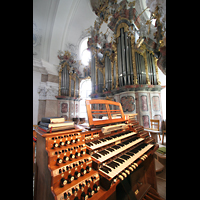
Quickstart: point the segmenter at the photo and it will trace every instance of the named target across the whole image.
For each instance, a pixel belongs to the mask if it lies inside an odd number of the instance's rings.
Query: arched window
[[[81,118],[85,117],[86,122],[88,122],[87,112],[85,102],[86,99],[90,99],[88,100],[92,99],[88,96],[90,95],[92,90],[91,85],[91,79],[84,79],[86,80],[82,80],[80,84],[80,94],[81,98],[80,105],[80,116]]]
[[[87,51],[87,45],[88,37],[84,38],[80,43],[79,49],[79,53],[81,61],[81,62],[84,66],[88,66],[89,65],[89,61],[91,58],[91,53],[88,49]]]

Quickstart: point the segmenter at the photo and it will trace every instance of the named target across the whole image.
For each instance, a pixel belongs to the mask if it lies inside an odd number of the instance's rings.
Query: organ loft
[[[54,76],[47,75],[40,78],[46,81],[47,90],[43,89],[43,83],[39,86],[38,91],[40,97],[38,108],[38,124],[35,129],[34,141],[37,143],[35,172],[34,195],[34,200],[106,200],[128,200],[163,199],[158,191],[156,173],[156,153],[159,148],[156,134],[163,130],[163,114],[161,92],[165,87],[161,85],[159,77],[159,68],[166,76],[166,65],[165,54],[166,25],[159,6],[152,8],[151,1],[146,0],[146,4],[151,12],[149,20],[144,20],[143,14],[146,9],[138,11],[136,6],[141,4],[137,1],[121,1],[112,0],[108,1],[90,1],[92,10],[96,17],[95,23],[86,29],[87,37],[87,49],[91,56],[88,66],[83,69],[72,47],[64,52],[59,50],[57,56],[59,63],[57,70],[58,75],[56,87],[47,86]],[[81,81],[87,79],[91,80],[91,92],[85,100],[81,95]],[[158,121],[158,130],[152,129],[151,121]],[[47,98],[48,91],[52,91],[53,87],[56,92],[52,92],[54,100]],[[81,118],[81,109],[86,109],[86,117]],[[156,31],[152,32],[152,19],[155,23]],[[102,26],[106,27],[106,32],[102,32]]]

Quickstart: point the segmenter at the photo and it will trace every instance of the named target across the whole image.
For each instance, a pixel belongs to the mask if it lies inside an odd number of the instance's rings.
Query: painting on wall
[[[64,120],[68,120],[68,103],[61,103],[60,105],[61,117],[64,117],[66,119]]]
[[[76,102],[75,106],[76,118],[78,118],[79,106],[78,102],[77,104]]]
[[[161,120],[161,115],[157,115],[159,114],[155,115],[154,116],[153,118],[157,120]]]
[[[149,116],[148,115],[144,115],[142,116],[143,124],[144,128],[149,128]]]
[[[134,104],[135,100],[133,96],[123,96],[122,98],[121,96],[120,102],[122,106],[124,112],[133,112],[135,109],[135,102]]]
[[[147,97],[146,95],[142,95],[141,97],[142,107],[142,111],[148,111]]]
[[[160,111],[160,107],[159,96],[153,96],[152,98],[152,102],[153,110],[156,111]]]
[[[61,112],[63,113],[67,113],[68,111],[68,104],[66,103],[62,103],[61,106]]]

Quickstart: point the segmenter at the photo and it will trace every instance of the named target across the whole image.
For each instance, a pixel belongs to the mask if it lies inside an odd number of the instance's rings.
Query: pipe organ
[[[162,120],[162,110],[156,110],[157,114],[155,114],[152,102],[153,95],[157,97],[153,99],[158,99],[160,105],[161,103],[160,92],[163,88],[161,87],[158,75],[157,59],[154,55],[153,50],[145,44],[146,38],[139,48],[138,48],[135,41],[135,35],[130,32],[131,24],[127,19],[123,18],[117,22],[115,28],[113,28],[114,36],[115,41],[110,43],[106,40],[100,48],[96,46],[95,40],[96,35],[92,35],[92,37],[88,39],[88,48],[92,51],[91,67],[92,75],[91,73],[92,91],[91,98],[99,98],[104,99],[108,98],[121,103],[123,107],[128,107],[125,109],[123,108],[125,112],[138,113],[138,118],[141,124],[145,126],[145,128],[150,126],[150,119],[158,119]],[[102,59],[97,56],[99,51],[104,55]],[[127,103],[121,102],[126,99]],[[148,108],[143,109],[146,104]],[[128,103],[132,98],[132,102]]]
[[[77,74],[72,70],[72,72],[70,72],[70,68],[69,64],[65,63],[64,63],[59,71],[60,86],[59,89],[59,96],[65,96],[77,98],[79,97],[79,78]]]
[[[91,78],[92,84],[92,93],[102,93],[105,91],[112,91],[112,84],[116,88],[120,88],[127,85],[134,85],[134,77],[138,78],[137,79],[137,84],[142,85],[159,85],[157,65],[155,64],[155,60],[154,53],[142,44],[142,48],[137,48],[134,41],[130,41],[135,39],[133,36],[131,40],[131,34],[128,30],[128,25],[122,22],[117,28],[118,31],[116,39],[116,44],[114,42],[110,50],[116,55],[117,59],[112,59],[107,49],[101,51],[104,51],[103,66],[105,71],[105,75],[103,77],[105,80],[102,80],[101,71],[97,70],[99,63],[99,58],[96,56],[97,52],[95,51],[92,52],[93,54],[91,61],[91,68],[92,74]],[[116,70],[116,65],[119,67]],[[133,75],[136,71],[136,76]],[[101,80],[96,81],[96,78]],[[114,45],[116,45],[116,49],[115,49]],[[94,89],[98,88],[97,91]],[[94,75],[97,73],[97,76]],[[120,26],[121,24],[124,26]],[[133,60],[133,56],[135,57]],[[102,89],[103,84],[103,91]]]
[[[69,68],[66,64],[63,68],[63,69],[61,73],[61,95],[68,96],[69,96]]]
[[[138,113],[138,118],[140,122],[145,128],[149,128],[150,124],[150,119],[157,119],[162,120],[162,109],[159,105],[159,110],[154,110],[155,106],[154,107],[155,100],[161,105],[160,91],[163,89],[160,84],[158,73],[157,60],[151,48],[145,42],[141,44],[139,48],[136,44],[135,39],[135,35],[130,31],[131,27],[131,23],[127,19],[123,18],[116,23],[115,29],[113,29],[115,41],[109,43],[105,34],[101,42],[98,31],[89,38],[88,39],[88,48],[92,54],[90,63],[91,71],[91,82],[92,88],[91,98],[99,98],[104,99],[108,98],[121,103],[123,107],[124,112]],[[74,99],[78,102],[79,96],[80,78],[74,71],[70,69],[70,65],[67,63],[63,63],[59,72],[59,98],[71,101]],[[63,114],[71,118],[76,108],[72,109],[69,105],[71,116],[69,113]],[[75,102],[71,102],[70,104],[75,106]],[[97,45],[98,43],[102,46]],[[100,52],[102,56],[99,55]]]

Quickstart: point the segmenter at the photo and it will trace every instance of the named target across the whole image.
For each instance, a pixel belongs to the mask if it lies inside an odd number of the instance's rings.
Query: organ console
[[[138,200],[143,198],[150,191],[154,190],[155,199],[162,199],[157,192],[157,187],[155,173],[155,163],[153,157],[153,153],[157,150],[158,146],[155,142],[138,122],[132,115],[126,119],[120,103],[104,100],[86,100],[86,105],[88,116],[89,126],[79,125],[75,125],[74,129],[59,131],[51,133],[46,133],[38,129],[36,130],[37,134],[36,171],[35,179],[36,183],[34,199],[41,200],[61,200],[65,199],[70,200],[82,200],[87,199],[94,200],[117,199],[117,189],[124,185],[124,188],[131,188],[127,194],[129,198]],[[100,105],[102,109],[99,109]]]

